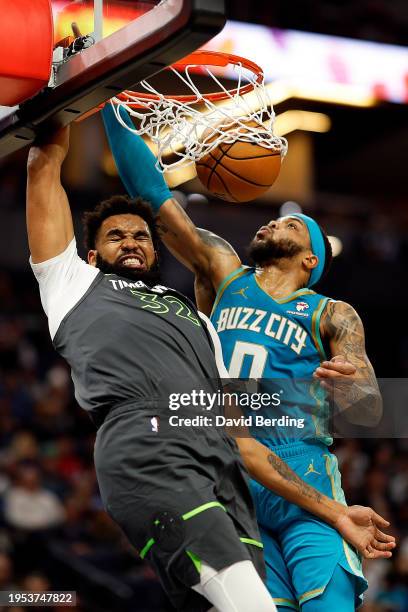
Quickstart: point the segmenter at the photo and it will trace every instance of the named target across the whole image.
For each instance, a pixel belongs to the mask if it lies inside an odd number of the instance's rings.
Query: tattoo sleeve
[[[176,212],[177,225],[178,227],[169,227],[161,217],[160,212],[156,220],[156,226],[160,237],[164,237],[169,234],[176,239],[182,234],[182,230],[185,230],[186,226],[190,231],[196,232],[196,228],[194,224],[177,200],[172,199],[172,206]],[[174,222],[172,225],[175,226]]]
[[[207,230],[200,228],[196,228],[201,241],[204,244],[212,249],[214,249],[221,254],[228,256],[237,257],[236,253],[232,246],[225,240],[217,235]]]
[[[360,425],[371,426],[378,423],[382,414],[382,401],[374,370],[366,354],[364,327],[358,314],[349,304],[342,302],[329,302],[322,319],[322,332],[325,338],[329,340],[332,355],[341,355],[356,367],[357,371],[351,382],[339,379],[334,382],[334,394],[333,399],[340,409],[346,410],[346,416],[350,422]]]
[[[293,483],[298,489],[300,494],[317,502],[321,502],[322,498],[322,494],[317,490],[310,486],[306,483],[283,461],[275,454],[270,453],[267,458],[270,464],[280,475],[283,478],[287,481]]]

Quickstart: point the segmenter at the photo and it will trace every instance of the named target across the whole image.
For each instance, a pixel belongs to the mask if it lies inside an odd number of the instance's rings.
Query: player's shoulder
[[[334,313],[341,315],[348,315],[353,314],[359,316],[354,306],[349,303],[345,301],[325,296],[318,296],[325,299],[326,301],[325,307],[325,311],[335,314]]]
[[[256,268],[241,264],[232,271],[227,275],[223,279],[219,289],[220,290],[227,284],[229,284],[240,277],[247,276],[255,274]]]
[[[96,268],[90,265],[81,258],[78,253],[75,236],[69,243],[63,251],[50,258],[47,259],[40,262],[33,262],[31,255],[30,258],[30,265],[35,275],[44,270],[54,268],[72,266],[74,265],[98,272]]]
[[[223,279],[218,288],[215,300],[217,304],[227,288],[233,283],[244,277],[247,278],[255,273],[255,268],[241,264],[227,275]]]
[[[355,308],[350,303],[340,300],[339,300],[329,298],[322,312],[320,323],[321,332],[325,333],[332,332],[341,328],[345,328],[346,324],[350,327],[355,325],[359,326],[363,325],[361,319]]]

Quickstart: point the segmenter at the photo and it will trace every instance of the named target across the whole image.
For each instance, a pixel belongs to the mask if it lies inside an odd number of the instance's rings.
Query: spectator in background
[[[15,590],[17,587],[14,582],[13,567],[12,561],[8,555],[4,553],[0,553],[0,591],[8,591]]]
[[[44,530],[55,527],[63,522],[64,518],[64,510],[61,503],[55,494],[47,490],[42,487],[40,471],[36,466],[23,464],[18,467],[16,483],[10,487],[5,494],[4,505],[4,516],[6,521],[10,526],[28,531],[39,530]]]
[[[43,592],[52,590],[52,586],[48,578],[43,574],[39,572],[34,572],[25,576],[21,582],[21,589],[25,591],[32,592]]]

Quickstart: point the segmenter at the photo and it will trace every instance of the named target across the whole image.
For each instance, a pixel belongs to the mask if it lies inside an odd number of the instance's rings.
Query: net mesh
[[[147,80],[140,82],[140,92],[125,92],[119,97],[113,98],[112,102],[116,117],[123,127],[151,140],[157,150],[157,166],[159,170],[168,172],[195,163],[210,153],[222,143],[232,143],[238,140],[259,145],[268,149],[279,151],[282,157],[287,153],[287,140],[274,134],[275,113],[264,82],[262,71],[257,74],[245,67],[240,61],[230,67],[234,70],[237,85],[233,90],[227,89],[217,75],[217,67],[192,63],[183,66],[182,71],[179,66],[168,68],[189,92],[189,96],[171,96],[161,93]],[[200,74],[208,77],[216,92],[210,95],[201,93],[196,81],[198,68]],[[120,114],[121,107],[125,108],[136,121],[135,127],[129,127]]]

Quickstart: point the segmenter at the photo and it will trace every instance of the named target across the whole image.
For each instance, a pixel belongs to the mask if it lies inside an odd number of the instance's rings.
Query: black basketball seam
[[[231,192],[229,190],[222,178],[218,173],[214,171],[214,172],[211,173],[211,178],[213,177],[214,173],[220,181],[224,187],[225,190],[235,202],[240,202],[239,200],[235,198]],[[201,162],[197,162],[195,166],[200,166],[213,170],[213,166],[211,166],[205,163]],[[207,181],[206,189],[207,188],[211,193],[210,185],[210,181]],[[217,195],[216,193],[212,191],[213,195]],[[218,195],[221,197],[221,194]]]
[[[220,181],[224,187],[225,190],[235,202],[241,202],[236,198],[235,198],[228,188],[223,179],[216,171],[215,173],[217,177]]]
[[[272,152],[266,155],[263,155],[251,157],[234,157],[230,155],[227,152],[223,154],[230,159],[237,160],[244,160],[257,159],[261,159],[276,156],[282,154],[279,152]]]
[[[218,159],[213,155],[211,150],[207,155],[216,162],[213,166],[199,161],[195,165],[208,168],[210,171],[206,186],[209,191],[211,191],[211,181],[215,173],[222,184],[225,190],[235,202],[240,202],[233,195],[228,188],[225,182],[216,170],[219,165],[225,170],[237,178],[254,186],[261,187],[270,187],[270,184],[263,184],[257,183],[238,174],[221,163],[224,157],[237,161],[243,160],[241,161],[259,159],[280,155],[280,152],[272,152],[267,155],[252,157],[247,157],[243,158],[239,157],[234,157],[228,154],[228,152],[236,142],[236,141],[230,144],[229,148],[225,151],[221,148],[223,155]]]
[[[207,182],[207,187],[211,192],[210,186],[211,180],[215,170],[222,159],[223,156],[218,160],[214,157],[211,155],[211,150],[209,153],[210,157],[216,161],[216,162],[211,172]],[[236,143],[234,141],[227,150],[227,152],[229,151],[231,147]]]
[[[260,184],[250,180],[245,177],[242,176],[231,170],[226,166],[224,166],[221,162],[221,167],[228,172],[234,176],[245,182],[246,182],[255,186],[264,187],[270,187],[273,185],[271,184]]]
[[[197,162],[196,161],[196,166],[201,166],[206,167],[210,169],[214,168],[213,167],[206,163],[201,161]]]

